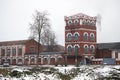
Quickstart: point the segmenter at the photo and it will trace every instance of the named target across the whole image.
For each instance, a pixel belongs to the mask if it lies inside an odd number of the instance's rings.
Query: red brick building
[[[65,29],[65,51],[67,55],[67,63],[70,64],[74,64],[76,60],[77,61],[79,62],[84,59],[85,65],[87,62],[90,63],[86,60],[89,60],[93,58],[94,58],[94,57],[96,50],[96,17],[92,17],[81,13],[79,14],[78,14],[71,16],[65,16],[65,24],[66,22]]]
[[[10,41],[0,42],[0,64],[4,64],[2,63],[6,60],[8,61],[10,65],[15,65],[19,63],[20,62],[24,65],[37,65],[35,64],[44,65],[55,65],[62,64],[64,61],[63,55],[64,53],[64,47],[62,46],[56,45],[58,46],[54,52],[43,52],[45,49],[42,49],[40,44],[33,39],[29,39],[31,40],[26,40]],[[40,47],[39,56],[38,58],[38,46]],[[56,50],[59,52],[55,52]]]
[[[25,40],[11,41],[0,42],[0,64],[4,64],[2,63],[6,60],[10,62],[8,63],[13,65],[17,64],[18,62],[22,62],[23,64],[26,63],[26,60],[24,55],[30,53],[38,53],[38,45],[40,48],[40,44],[38,44],[35,40],[31,39],[32,40]],[[35,60],[34,63],[36,63]]]

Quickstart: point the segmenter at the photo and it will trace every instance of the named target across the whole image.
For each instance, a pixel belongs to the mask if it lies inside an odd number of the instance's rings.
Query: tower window
[[[72,35],[70,34],[68,34],[68,41],[71,41],[72,39]]]
[[[75,20],[74,21],[74,25],[78,25],[78,23],[79,23],[77,19]]]
[[[84,47],[84,53],[87,53],[88,51],[88,46],[86,44]]]
[[[83,20],[82,23],[84,26],[86,24],[86,20]]]
[[[94,41],[94,34],[91,34],[90,36],[90,40],[93,41]]]
[[[90,21],[88,19],[87,23],[90,27]]]
[[[71,26],[72,24],[72,20],[69,20],[68,22],[68,26]]]
[[[84,35],[84,40],[88,40],[88,33],[85,32]]]
[[[93,26],[95,26],[95,22],[93,20],[91,24]]]
[[[74,35],[74,39],[77,40],[78,40],[79,35],[77,33]]]
[[[77,54],[79,52],[79,48],[80,47],[76,46],[74,48],[75,53]]]
[[[94,46],[92,46],[94,45],[90,46],[90,50],[93,54],[94,52]]]
[[[68,48],[68,53],[71,53],[72,51],[72,47],[70,45]]]

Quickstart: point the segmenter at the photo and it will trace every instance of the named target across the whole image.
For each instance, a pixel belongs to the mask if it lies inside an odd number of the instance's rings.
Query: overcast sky
[[[64,45],[64,33],[65,27],[64,16],[68,16],[73,15],[79,13],[84,13],[91,16],[95,16],[98,14],[100,14],[102,16],[101,27],[98,27],[97,32],[97,41],[98,43],[109,42],[120,42],[120,4],[120,0],[0,0],[0,41],[19,40],[27,39],[29,36],[30,35],[29,30],[29,23],[32,22],[32,14],[34,14],[35,10],[42,11],[48,11],[51,25],[52,28],[56,34],[58,43],[62,45]]]

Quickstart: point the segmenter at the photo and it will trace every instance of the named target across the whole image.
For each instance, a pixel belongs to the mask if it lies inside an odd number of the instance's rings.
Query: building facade
[[[32,40],[25,40],[11,41],[0,42],[0,64],[4,64],[3,63],[6,59],[8,61],[10,65],[15,65],[19,62],[22,62],[23,64],[27,61],[26,60],[24,55],[30,53],[37,53],[38,51],[38,46],[40,46],[40,44],[38,44],[35,40],[31,39]],[[33,62],[36,63],[36,61]]]
[[[20,62],[21,63],[24,65],[37,65],[35,64],[42,65],[58,65],[60,64],[61,66],[64,61],[64,55],[63,57],[64,51],[61,51],[65,49],[61,46],[57,45],[58,46],[57,49],[58,52],[45,52],[47,51],[43,52],[45,50],[43,49],[42,49],[40,44],[33,39],[29,39],[31,40],[26,40],[10,41],[0,42],[0,64],[2,65],[4,62],[5,61],[7,60],[8,61],[10,65],[16,65]],[[40,49],[40,51],[38,51],[38,46]],[[38,54],[39,52],[39,56],[38,58]],[[45,46],[44,48],[46,49]]]
[[[96,29],[96,17],[92,17],[81,13],[79,14],[78,14],[71,16],[65,16],[64,20],[65,20],[66,25],[65,26],[65,51],[67,55],[68,63],[71,62],[71,61],[68,61],[72,58],[69,58],[70,56],[74,58],[74,60],[71,60],[74,61],[71,63],[75,63],[76,60],[78,60],[78,62],[82,60],[83,58],[85,62],[86,65],[87,61],[88,60],[94,58],[94,57],[96,50],[96,32],[97,34]]]

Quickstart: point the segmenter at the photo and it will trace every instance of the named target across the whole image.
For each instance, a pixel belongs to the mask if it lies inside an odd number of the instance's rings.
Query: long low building
[[[22,40],[12,41],[8,41],[0,42],[0,64],[3,64],[6,59],[8,61],[10,65],[16,65],[20,62],[24,64],[22,65],[37,65],[35,64],[44,65],[53,65],[62,64],[64,60],[64,55],[63,57],[64,53],[64,49],[65,48],[61,49],[63,47],[59,46],[56,48],[60,48],[56,50],[58,51],[57,52],[42,52],[42,50],[45,51],[46,49],[44,45],[44,49],[42,49],[40,44],[33,39],[29,39],[31,40]],[[38,46],[40,49],[40,51],[39,51],[38,50]],[[59,51],[57,50],[63,50],[63,51]],[[38,55],[38,51],[39,53]]]

